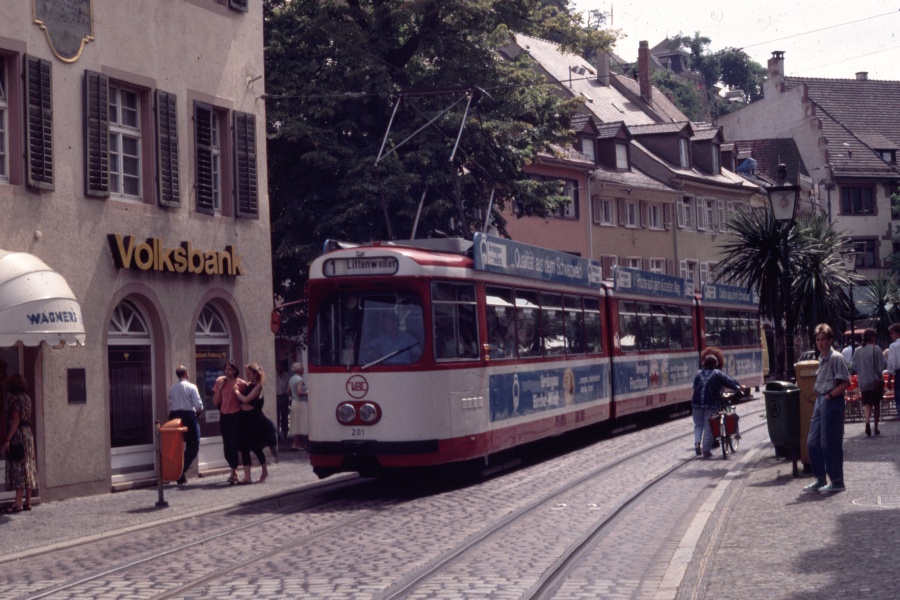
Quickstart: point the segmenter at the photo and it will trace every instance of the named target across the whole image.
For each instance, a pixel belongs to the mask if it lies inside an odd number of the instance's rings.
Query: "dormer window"
[[[896,150],[876,150],[880,157],[886,162],[890,164],[896,164]]]
[[[619,170],[629,170],[628,151],[628,145],[625,143],[616,143],[616,168]]]
[[[714,174],[719,174],[721,165],[720,164],[720,144],[712,144],[712,154],[711,158],[712,172]]]
[[[687,168],[690,166],[690,162],[689,143],[687,139],[683,138],[679,138],[679,163],[682,168]]]
[[[584,156],[593,163],[596,164],[596,142],[594,138],[590,137],[583,136],[581,139],[581,151]]]

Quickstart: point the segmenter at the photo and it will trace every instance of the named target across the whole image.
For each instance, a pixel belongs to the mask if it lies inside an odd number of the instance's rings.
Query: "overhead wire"
[[[899,10],[851,21],[828,26],[822,28],[778,38],[764,42],[746,45],[737,49],[742,50],[749,48],[794,38],[835,28],[886,16],[898,14]]]

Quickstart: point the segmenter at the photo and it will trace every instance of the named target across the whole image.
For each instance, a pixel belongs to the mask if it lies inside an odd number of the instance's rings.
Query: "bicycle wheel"
[[[724,432],[724,419],[720,424],[721,429],[720,440],[720,444],[722,451],[723,459],[727,459],[728,447],[729,446],[728,442],[728,438]]]
[[[738,451],[739,445],[739,440],[734,436],[728,436],[728,442],[731,452],[734,453]]]

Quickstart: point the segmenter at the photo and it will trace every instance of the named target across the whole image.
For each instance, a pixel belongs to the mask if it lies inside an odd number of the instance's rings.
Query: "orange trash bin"
[[[181,477],[184,464],[184,434],[188,429],[182,425],[182,420],[178,418],[167,422],[160,427],[160,462],[161,480],[166,481],[176,481]]]

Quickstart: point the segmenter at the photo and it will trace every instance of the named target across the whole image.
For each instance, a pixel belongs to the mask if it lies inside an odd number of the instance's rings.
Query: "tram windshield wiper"
[[[379,358],[362,366],[361,365],[361,370],[365,370],[370,367],[375,366],[390,359],[419,345],[417,341],[405,347],[395,350],[382,357]]]

